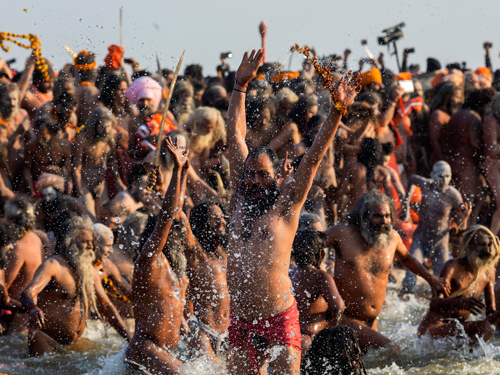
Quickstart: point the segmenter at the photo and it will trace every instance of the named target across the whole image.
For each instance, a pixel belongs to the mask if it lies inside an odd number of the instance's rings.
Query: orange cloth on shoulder
[[[121,67],[121,60],[124,52],[124,48],[121,46],[114,45],[110,45],[108,48],[109,53],[108,54],[104,59],[105,65],[109,68],[113,69],[117,69]]]

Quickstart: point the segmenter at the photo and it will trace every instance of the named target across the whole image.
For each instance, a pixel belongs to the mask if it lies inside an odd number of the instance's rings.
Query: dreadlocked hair
[[[316,337],[304,358],[301,367],[301,374],[306,375],[367,375],[361,351],[358,345],[354,332],[351,328],[339,326],[322,330]]]

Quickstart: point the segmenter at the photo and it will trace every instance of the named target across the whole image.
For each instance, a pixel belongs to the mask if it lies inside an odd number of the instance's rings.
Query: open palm
[[[335,91],[337,95],[338,100],[342,103],[344,107],[348,107],[354,100],[354,99],[361,89],[360,82],[361,82],[360,73],[353,74],[351,70],[346,77],[342,77],[335,87]]]
[[[188,158],[189,150],[185,151],[180,150],[177,145],[177,140],[173,143],[170,137],[167,137],[166,140],[167,149],[168,149],[174,161],[175,166],[180,169],[184,167],[188,161]]]
[[[247,52],[244,53],[242,61],[238,69],[235,77],[239,84],[244,85],[248,84],[256,75],[259,67],[263,60],[263,51],[260,49],[256,51],[253,49],[249,56]]]

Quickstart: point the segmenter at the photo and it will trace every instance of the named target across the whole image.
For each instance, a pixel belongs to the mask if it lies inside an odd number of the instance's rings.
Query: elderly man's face
[[[88,251],[94,251],[94,241],[92,232],[87,230],[83,230],[85,231],[80,231],[76,239],[76,243],[78,250],[82,253]]]
[[[207,135],[211,133],[215,128],[217,123],[216,119],[213,119],[205,118],[200,121],[199,126],[200,133],[203,135]]]
[[[388,232],[388,226],[392,225],[391,210],[389,205],[385,203],[381,204],[378,203],[374,203],[371,208],[368,218],[369,222],[371,223],[373,227],[381,232]]]
[[[153,99],[151,98],[142,98],[137,102],[137,106],[139,110],[144,116],[148,117],[152,115],[156,112],[157,106]]]
[[[97,244],[97,248],[96,255],[97,259],[103,260],[108,258],[113,252],[113,241],[114,243],[113,237],[106,237],[106,236],[98,239]]]
[[[493,244],[492,239],[487,234],[483,232],[478,232],[472,240],[474,250],[480,258],[484,259],[493,258],[496,254]]]
[[[19,99],[19,92],[15,91],[13,91],[3,95],[1,98],[0,105],[1,103],[2,108],[6,109],[5,113],[9,115],[11,114],[15,114],[19,108],[20,104]]]

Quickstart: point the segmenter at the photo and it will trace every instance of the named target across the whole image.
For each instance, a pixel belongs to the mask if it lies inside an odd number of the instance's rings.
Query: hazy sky
[[[320,54],[342,53],[346,46],[353,51],[352,60],[366,56],[359,41],[367,38],[369,47],[376,57],[380,51],[385,52],[388,68],[396,69],[395,56],[388,56],[386,47],[377,45],[377,39],[383,29],[405,21],[404,37],[398,44],[401,53],[404,47],[415,47],[416,53],[411,56],[410,63],[419,63],[423,70],[428,56],[438,57],[442,64],[465,61],[474,69],[484,64],[483,41],[493,41],[492,63],[494,68],[500,68],[500,23],[498,19],[500,4],[498,0],[437,0],[430,1],[374,0],[354,0],[341,2],[329,0],[301,1],[256,0],[252,1],[226,0],[137,1],[93,0],[76,1],[70,0],[47,1],[19,0],[3,1],[0,31],[37,34],[41,39],[43,55],[53,61],[56,70],[71,59],[62,46],[67,45],[77,52],[85,48],[96,53],[101,65],[110,44],[119,44],[119,8],[123,7],[125,55],[134,57],[146,68],[156,70],[155,52],[159,55],[163,67],[174,67],[183,50],[186,49],[185,64],[200,63],[206,75],[214,74],[220,52],[231,51],[235,57],[227,62],[235,69],[245,50],[260,47],[259,23],[264,20],[268,24],[267,47],[268,61],[285,60],[290,46],[296,43],[314,46]],[[16,68],[22,69],[28,52],[9,42],[10,52],[0,51],[2,59],[17,58]],[[297,68],[300,60],[295,56],[293,66]],[[357,68],[357,62],[353,60],[352,68]]]

